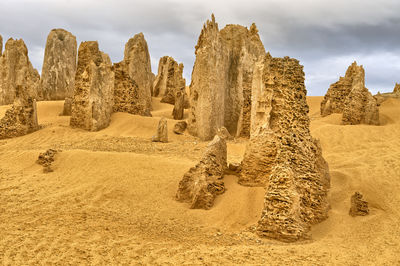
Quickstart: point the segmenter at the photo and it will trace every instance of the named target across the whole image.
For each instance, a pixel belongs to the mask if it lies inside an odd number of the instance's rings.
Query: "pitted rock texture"
[[[16,91],[16,97],[13,104],[11,108],[7,110],[4,117],[0,121],[0,139],[10,138],[25,135],[38,130],[39,128],[37,117],[37,110],[36,101],[33,97],[29,95],[28,89],[17,84]]]
[[[124,62],[121,62],[114,64],[115,81],[114,86],[114,106],[113,108],[114,112],[123,112],[145,116],[151,116],[150,110],[147,105],[144,101],[140,101],[139,96],[139,88],[136,82],[128,75],[127,68]]]
[[[345,77],[341,77],[336,83],[331,84],[321,104],[321,115],[326,116],[335,113],[342,113],[343,117],[342,120],[343,124],[364,124],[379,125],[379,107],[376,100],[365,86],[365,80],[364,82],[365,73],[362,66],[358,66],[356,62],[353,62],[346,72]]]
[[[174,126],[173,131],[174,133],[179,135],[183,134],[187,127],[187,122],[185,121],[181,121],[177,122]]]
[[[127,42],[125,46],[124,57],[123,61],[126,66],[126,70],[130,78],[134,80],[138,87],[138,96],[139,102],[136,104],[140,106],[145,106],[145,108],[142,112],[148,114],[151,110],[151,102],[152,86],[154,77],[151,71],[151,64],[149,52],[147,43],[144,37],[143,33],[137,34]]]
[[[157,130],[156,135],[155,134],[152,138],[152,142],[160,142],[167,143],[168,141],[168,132],[167,121],[164,117],[160,119]]]
[[[213,15],[212,20],[207,21],[202,30],[196,46],[196,60],[193,68],[190,92],[189,132],[203,140],[211,140],[219,127],[225,126],[231,135],[249,137],[250,133],[251,91],[251,87],[253,76],[253,70],[255,63],[265,55],[265,50],[258,34],[258,30],[254,24],[249,29],[239,25],[228,25],[220,31]]]
[[[195,209],[209,209],[213,206],[216,196],[223,193],[225,190],[224,184],[222,180],[224,172],[227,168],[227,149],[225,140],[216,135],[213,140],[208,145],[204,155],[198,164],[190,169],[183,177],[179,184],[179,187],[176,195],[176,199],[182,202],[186,202],[190,204],[190,208]]]
[[[38,164],[43,166],[43,171],[44,173],[53,172],[53,170],[51,167],[51,166],[55,159],[54,158],[58,151],[53,149],[48,149],[46,152],[40,153],[36,162]]]
[[[41,99],[41,94],[39,90],[40,76],[37,70],[33,68],[28,56],[28,50],[23,40],[15,40],[11,38],[5,43],[5,49],[0,58],[0,105],[12,104],[16,96],[16,90],[17,86],[20,86],[27,90],[29,95],[35,99]]]
[[[264,203],[264,209],[257,228],[258,235],[285,241],[294,241],[308,238],[311,225],[325,219],[329,208],[327,197],[330,181],[328,166],[322,156],[321,149],[318,141],[312,138],[309,128],[310,122],[308,115],[309,108],[306,101],[306,93],[303,68],[298,60],[287,57],[283,58],[272,58],[268,53],[264,60],[256,65],[253,81],[251,133],[250,140],[245,153],[239,178],[239,183],[251,186],[263,186],[267,187]]]
[[[357,192],[355,192],[355,193],[351,198],[351,207],[349,213],[352,216],[364,216],[369,214],[368,202],[363,200],[363,197],[361,193]]]
[[[40,84],[44,100],[64,100],[67,96],[70,100],[73,94],[76,68],[77,52],[77,46],[76,37],[69,32],[63,29],[54,29],[48,34],[46,45]]]
[[[158,75],[157,75],[153,85],[153,95],[156,97],[161,97],[161,102],[171,104],[175,104],[176,93],[178,92],[183,93],[184,101],[188,102],[188,97],[185,91],[186,82],[183,76],[183,64],[178,64],[173,58],[168,56],[163,56],[165,57],[160,58],[158,69]]]
[[[98,45],[97,41],[91,41],[87,42],[82,42],[79,47],[78,56],[78,63],[75,80],[74,94],[72,104],[72,111],[70,123],[71,127],[79,128],[91,131],[96,131],[105,128],[109,125],[114,103],[114,74],[112,70],[112,64],[108,55],[100,51]]]

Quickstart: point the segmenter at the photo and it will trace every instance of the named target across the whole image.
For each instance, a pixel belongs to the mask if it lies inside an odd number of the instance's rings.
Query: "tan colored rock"
[[[257,227],[258,235],[285,241],[292,241],[308,238],[311,225],[324,220],[327,216],[328,209],[327,194],[330,180],[328,166],[322,155],[319,142],[312,138],[309,127],[310,123],[308,112],[309,108],[306,101],[306,93],[303,68],[298,60],[287,57],[283,58],[272,58],[268,53],[264,60],[256,65],[253,79],[252,110],[251,114],[252,120],[250,141],[246,149],[239,178],[239,183],[251,186],[262,186],[267,188],[264,203],[264,209]]]
[[[53,170],[51,167],[51,166],[55,159],[54,158],[58,151],[53,149],[48,149],[46,152],[42,153],[40,153],[36,162],[38,164],[43,166],[43,171],[44,173],[53,172]]]
[[[179,184],[179,187],[176,195],[176,199],[182,202],[186,202],[190,204],[190,208],[195,209],[209,209],[213,206],[216,196],[223,193],[225,190],[224,184],[222,180],[224,172],[227,167],[227,149],[225,140],[216,135],[213,140],[209,143],[205,152],[200,161],[196,166],[191,168],[183,177]]]
[[[187,101],[188,97],[185,91],[186,82],[183,76],[183,64],[178,64],[173,58],[168,56],[163,56],[165,57],[160,58],[158,69],[158,75],[157,75],[153,85],[153,95],[156,97],[162,97],[160,101],[164,103],[175,104],[176,93],[178,92],[183,93],[184,100]]]
[[[54,29],[48,34],[46,45],[40,84],[44,100],[63,100],[68,97],[70,102],[73,95],[76,68],[77,52],[77,46],[76,37],[69,32],[63,29]],[[70,110],[65,110],[65,114],[70,114]],[[67,104],[67,108],[71,106]]]
[[[37,110],[36,101],[33,97],[29,95],[28,89],[17,84],[16,89],[16,97],[13,104],[11,108],[7,110],[4,117],[0,121],[0,139],[10,138],[15,137],[22,136],[33,132],[38,130],[39,128],[37,117]]]
[[[183,87],[179,90],[175,91],[175,95],[174,106],[173,110],[172,115],[175,120],[179,120],[183,119],[184,115],[185,103],[186,95]]]
[[[2,55],[3,41],[1,34],[0,37],[0,57]]]
[[[157,130],[156,135],[155,134],[152,138],[152,142],[160,142],[167,143],[168,141],[168,132],[167,121],[164,117],[160,119]]]
[[[368,202],[363,200],[363,197],[361,193],[357,192],[355,192],[355,193],[351,198],[351,207],[349,211],[349,214],[352,216],[364,216],[369,214]]]
[[[228,25],[220,31],[213,15],[212,20],[207,22],[203,28],[196,46],[196,60],[193,69],[190,90],[189,132],[203,140],[209,140],[215,135],[218,128],[225,126],[232,135],[249,137],[251,100],[251,88],[254,64],[265,55],[265,50],[259,37],[257,27],[253,24],[249,30],[245,27],[238,25]]]
[[[331,85],[321,103],[321,115],[326,116],[333,113],[343,113],[343,119],[342,117],[343,124],[366,124],[379,125],[379,110],[377,101],[368,90],[365,86],[364,78],[365,74],[364,70],[362,66],[358,66],[356,62],[353,62],[346,72],[345,77],[340,77],[339,81]]]
[[[29,95],[36,99],[40,98],[40,92],[38,92],[40,77],[36,69],[33,68],[28,56],[28,50],[23,40],[15,40],[10,38],[5,45],[5,49],[0,58],[0,105],[12,104],[16,96],[16,90],[17,86],[21,86],[22,88],[27,89]]]
[[[395,88],[394,86],[393,94],[395,94],[399,96],[400,96],[400,84],[396,83]]]
[[[142,106],[146,106],[146,109],[141,112],[146,113],[150,113],[151,109],[151,95],[153,79],[153,74],[151,71],[151,63],[147,43],[144,38],[143,33],[138,33],[125,44],[124,58],[123,62],[125,63],[129,77],[135,81],[138,86],[138,97],[139,101],[136,105]]]
[[[226,140],[231,140],[234,138],[230,135],[229,131],[224,127],[222,127],[217,130],[217,135]]]
[[[100,51],[98,45],[97,41],[91,41],[87,42],[82,42],[79,47],[78,54],[78,63],[75,80],[74,94],[72,104],[72,111],[70,123],[71,127],[84,129],[90,131],[97,131],[107,127],[109,125],[114,103],[114,74],[112,70],[112,64],[108,55]]]
[[[187,127],[187,125],[186,121],[181,121],[177,122],[174,126],[173,131],[174,133],[179,135],[183,134]]]
[[[124,62],[121,62],[114,64],[115,81],[114,86],[114,106],[113,108],[114,112],[123,112],[145,116],[151,116],[150,110],[145,102],[139,99],[139,88],[136,82],[128,75],[127,68]]]

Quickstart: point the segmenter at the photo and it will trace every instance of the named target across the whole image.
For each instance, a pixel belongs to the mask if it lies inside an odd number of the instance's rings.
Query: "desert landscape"
[[[355,61],[340,73],[338,81],[326,85],[325,96],[308,96],[305,82],[307,75],[299,60],[289,57],[273,57],[261,40],[256,24],[245,26],[230,24],[220,28],[213,13],[204,24],[195,47],[195,60],[190,82],[184,79],[182,63],[167,55],[160,58],[157,73],[152,74],[149,48],[143,33],[137,33],[126,42],[122,61],[113,63],[98,41],[83,41],[78,45],[75,35],[63,29],[51,29],[46,42],[41,74],[32,66],[25,41],[9,38],[4,47],[0,38],[0,259],[1,265],[182,265],[400,265],[400,115],[400,86],[397,82],[393,90],[373,95],[366,86],[367,71]]]

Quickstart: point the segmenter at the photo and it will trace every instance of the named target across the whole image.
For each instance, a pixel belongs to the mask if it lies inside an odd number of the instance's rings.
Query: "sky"
[[[233,1],[209,0],[148,0],[144,1],[114,0],[0,0],[0,34],[3,38],[3,47],[8,38],[23,39],[28,47],[30,59],[34,67],[40,72],[42,67],[46,38],[52,28],[64,28],[77,36],[77,42],[98,40],[101,50],[108,54],[113,62],[122,61],[125,43],[137,33],[143,32],[149,48],[153,73],[157,74],[159,57],[167,55],[184,64],[184,75],[189,85],[195,56],[195,46],[203,24],[214,13],[221,30],[226,24],[240,24],[248,27],[254,22],[258,27],[260,36],[266,50],[274,57],[290,56],[299,60],[304,67],[308,95],[324,95],[331,84],[344,75],[348,66],[354,61],[364,66],[366,75],[366,85],[372,93],[392,91],[396,82],[400,82],[400,0],[394,0],[260,0]]]

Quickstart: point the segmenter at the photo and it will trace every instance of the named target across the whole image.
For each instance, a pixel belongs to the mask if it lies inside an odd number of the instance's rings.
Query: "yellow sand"
[[[381,105],[382,126],[340,126],[340,114],[321,118],[319,114],[320,97],[309,97],[312,135],[321,140],[324,156],[329,163],[332,179],[330,197],[331,209],[329,219],[313,228],[313,240],[301,243],[289,244],[259,238],[251,232],[260,216],[263,205],[264,188],[239,187],[234,176],[225,176],[227,192],[219,197],[211,210],[190,210],[187,205],[174,201],[178,183],[184,173],[198,162],[206,144],[187,134],[180,136],[172,134],[171,105],[157,103],[159,99],[154,99],[154,117],[150,118],[120,113],[113,114],[111,126],[97,133],[68,128],[69,118],[58,116],[62,109],[63,102],[38,102],[38,116],[42,129],[27,136],[0,141],[0,265],[73,264],[152,264],[252,264],[293,265],[311,264],[358,265],[400,265],[400,100],[390,99]],[[352,218],[348,215],[350,196],[359,190],[370,204],[370,216]],[[35,164],[38,154],[49,148],[61,149],[53,166],[54,172],[43,174],[41,166]],[[158,120],[163,115],[168,117],[170,143],[151,143],[150,138],[155,133]],[[244,152],[246,140],[228,142],[228,161],[240,162]],[[4,113],[5,107],[0,107],[0,113]]]

